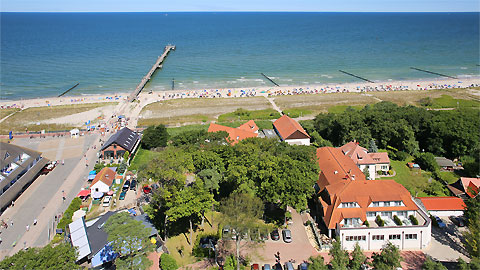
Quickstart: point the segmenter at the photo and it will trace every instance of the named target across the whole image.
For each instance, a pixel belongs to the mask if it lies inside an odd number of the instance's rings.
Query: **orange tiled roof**
[[[115,178],[116,172],[115,172],[111,169],[108,167],[104,167],[95,177],[91,184],[91,186],[92,186],[98,182],[99,180],[107,185],[110,186],[112,185]]]
[[[421,200],[426,209],[430,211],[441,210],[464,210],[465,206],[465,204],[462,199],[461,199],[457,197],[420,197],[419,199]]]
[[[211,123],[208,129],[208,132],[214,132],[225,131],[229,134],[229,138],[228,138],[231,145],[235,145],[237,143],[241,140],[252,137],[257,137],[258,135],[259,134],[253,132],[244,130],[242,129],[229,127],[220,125],[213,123]]]
[[[472,198],[476,196],[474,193],[478,194],[478,190],[480,189],[480,178],[473,178],[461,177],[460,180],[464,189],[465,193],[466,193]]]
[[[283,140],[292,139],[299,139],[310,138],[310,137],[298,122],[286,115],[283,115],[283,116],[276,120],[273,124],[273,125]]]
[[[389,160],[388,153],[386,152],[377,152],[375,153],[369,153],[369,155],[373,160],[376,164],[385,163],[390,163],[390,158]]]
[[[356,164],[374,164],[376,163],[368,153],[367,149],[362,147],[356,142],[352,141],[344,145],[339,148],[343,153],[345,155],[351,158],[355,163]]]
[[[251,132],[257,133],[259,129],[255,122],[253,120],[249,120],[249,121],[245,123],[238,127],[238,129],[239,129]]]
[[[320,188],[320,192],[326,190],[329,196],[330,204],[320,199],[324,210],[324,217],[327,228],[332,229],[345,218],[358,217],[363,221],[366,220],[366,211],[397,211],[418,210],[417,206],[412,200],[409,192],[402,185],[397,183],[393,180],[366,180],[364,175],[354,163],[352,159],[344,155],[340,149],[329,147],[317,148],[317,156],[321,172],[317,183]],[[374,201],[402,201],[405,206],[375,207],[367,207]],[[360,206],[356,208],[338,208],[342,202],[355,202]]]

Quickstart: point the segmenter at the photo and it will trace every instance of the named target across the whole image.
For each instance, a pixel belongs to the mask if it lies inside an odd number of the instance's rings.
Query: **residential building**
[[[101,192],[106,193],[111,189],[109,188],[113,185],[116,174],[116,172],[109,167],[104,167],[95,177],[91,184],[90,189],[92,194],[96,192]]]
[[[435,157],[435,160],[438,165],[439,166],[441,170],[448,171],[453,171],[456,166],[454,162],[453,164],[453,161],[444,157]]]
[[[352,250],[357,242],[363,250],[379,250],[388,240],[401,249],[423,249],[429,245],[431,238],[431,222],[426,214],[412,198],[409,192],[401,185],[392,180],[367,180],[355,163],[339,149],[331,147],[317,148],[317,156],[321,172],[315,188],[318,195],[315,214],[329,237],[338,236],[344,249]],[[375,222],[378,215],[386,224],[381,226]],[[419,225],[413,225],[410,216],[415,217]],[[395,215],[401,222],[401,226],[395,223]]]
[[[216,124],[215,123],[211,123],[208,129],[208,132],[215,132],[224,131],[228,133],[229,135],[227,139],[230,144],[233,145],[237,144],[240,141],[247,138],[253,138],[258,136],[258,127],[253,120],[251,120],[237,128],[234,128]]]
[[[462,216],[465,208],[465,204],[461,198],[455,197],[419,197],[419,199],[429,214],[441,217],[456,216]]]
[[[34,151],[30,149],[7,143],[0,142],[0,208],[2,211],[26,189],[30,183],[34,181],[44,166],[48,163],[47,159],[42,157],[40,152]]]
[[[390,161],[387,152],[369,153],[366,148],[360,146],[358,142],[352,141],[338,148],[343,152],[343,154],[351,158],[354,162],[360,169],[363,173],[368,171],[367,179],[372,180],[376,179],[377,172],[383,174],[387,174],[390,168]]]
[[[477,196],[479,192],[480,186],[480,178],[473,178],[461,177],[458,181],[450,185],[446,186],[451,190],[454,195],[459,197],[463,199],[467,199],[468,197],[473,198]]]
[[[274,129],[277,134],[281,140],[286,142],[291,145],[310,145],[310,137],[300,124],[298,122],[286,115],[285,115],[276,120],[273,124]]]
[[[133,131],[128,128],[124,127],[116,133],[111,136],[103,145],[101,149],[101,157],[104,159],[112,159],[110,158],[117,159],[123,157],[124,153],[128,151],[129,153],[133,153],[139,145],[140,141],[140,135]]]

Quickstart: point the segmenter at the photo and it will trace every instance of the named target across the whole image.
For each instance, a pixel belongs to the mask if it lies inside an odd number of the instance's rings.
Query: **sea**
[[[218,12],[159,12],[155,13],[0,13],[1,37],[0,64],[0,98],[8,100],[56,96],[79,83],[68,95],[108,94],[133,91],[169,43],[177,47],[167,58],[162,69],[157,71],[144,91],[222,88],[252,88],[274,85],[260,74],[265,74],[281,86],[355,82],[360,80],[338,71],[342,70],[375,81],[431,79],[439,76],[410,69],[414,67],[461,78],[480,75],[479,58],[479,13],[358,13]]]

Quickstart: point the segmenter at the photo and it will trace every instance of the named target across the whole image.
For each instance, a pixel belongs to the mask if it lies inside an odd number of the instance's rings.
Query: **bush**
[[[397,154],[396,155],[395,160],[404,161],[409,158],[410,155],[407,153],[403,151],[399,151],[395,153]]]
[[[415,158],[415,162],[424,170],[431,171],[429,172],[434,172],[438,170],[438,165],[436,162],[435,157],[432,153],[426,152],[425,153],[421,153],[416,156]]]
[[[73,222],[72,217],[73,217],[73,213],[79,209],[82,203],[81,199],[77,197],[75,198],[74,198],[65,212],[64,212],[63,216],[57,226],[57,228],[59,228],[65,230],[65,227],[72,222]]]
[[[368,220],[365,220],[363,224],[364,225],[367,227],[370,227]]]
[[[389,170],[388,173],[388,175],[393,175],[393,170]]]
[[[375,223],[376,222],[378,226],[382,227],[386,224],[385,223],[381,218],[379,215],[376,217]]]
[[[402,221],[400,219],[397,215],[394,215],[394,221],[396,225],[401,226],[402,225]]]
[[[164,147],[167,145],[168,137],[168,133],[166,127],[163,125],[159,125],[157,126],[150,126],[146,129],[143,132],[142,143],[145,148],[150,150],[151,149],[160,147]]]
[[[414,225],[418,225],[419,224],[417,218],[415,216],[411,215],[410,214],[409,218],[412,224]]]
[[[178,269],[178,266],[174,258],[170,255],[166,253],[163,253],[160,258],[160,268],[163,270],[174,270]]]

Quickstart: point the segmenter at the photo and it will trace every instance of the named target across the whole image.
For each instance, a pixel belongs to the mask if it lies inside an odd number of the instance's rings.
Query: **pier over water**
[[[141,81],[136,88],[134,92],[130,95],[129,100],[131,102],[135,100],[148,82],[157,69],[162,68],[163,64],[163,63],[171,50],[175,50],[177,46],[173,45],[169,45],[165,46],[164,51],[162,55],[158,57],[157,61],[155,63],[146,75],[146,76],[143,77]]]

